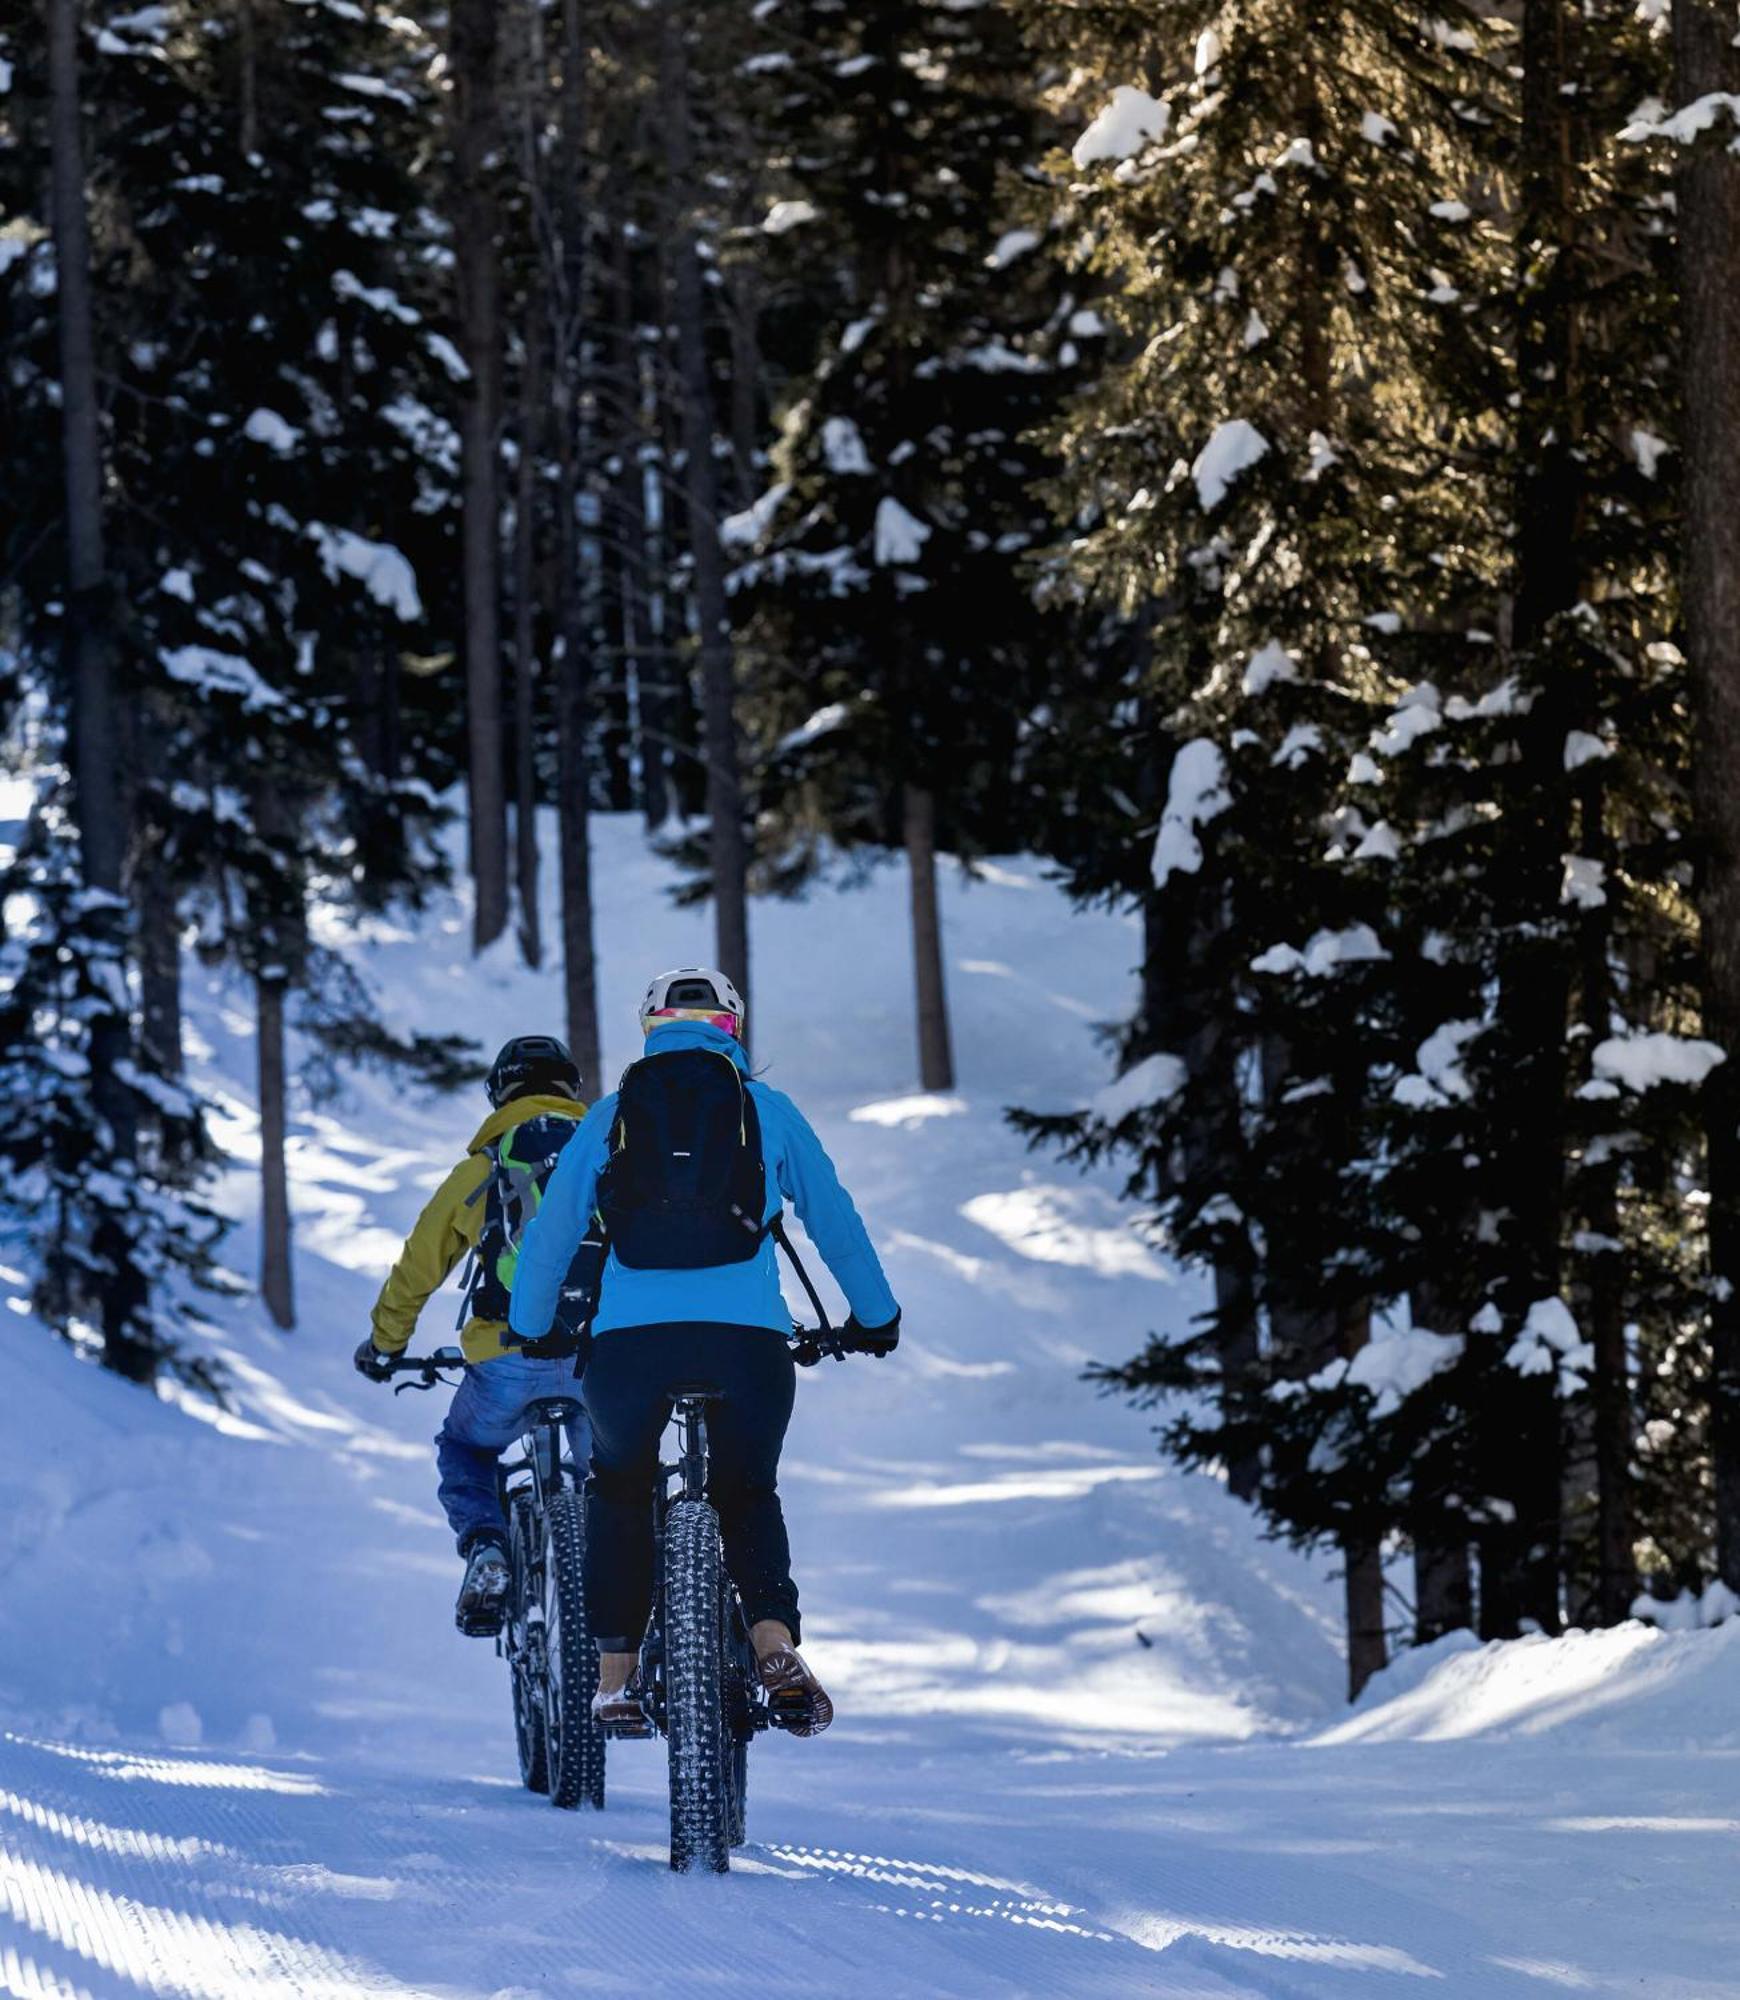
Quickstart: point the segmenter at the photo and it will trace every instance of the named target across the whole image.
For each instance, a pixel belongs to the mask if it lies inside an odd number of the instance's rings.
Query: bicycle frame
[[[555,1493],[563,1489],[565,1473],[562,1452],[563,1424],[557,1420],[530,1425],[520,1440],[522,1456],[516,1460],[497,1462],[498,1487],[505,1507],[510,1476],[529,1471],[536,1502],[541,1511]],[[584,1482],[577,1469],[572,1483],[578,1488]]]

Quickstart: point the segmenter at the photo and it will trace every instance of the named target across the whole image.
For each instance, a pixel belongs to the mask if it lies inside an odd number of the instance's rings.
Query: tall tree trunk
[[[667,528],[670,482],[668,375],[660,347],[643,332],[636,337],[635,358],[638,421],[636,463],[630,470],[635,492],[624,508],[636,531],[641,580],[640,598],[642,651],[638,666],[638,722],[643,814],[648,830],[660,830],[681,806],[672,777],[676,758],[675,728],[686,703],[677,665],[678,617],[673,607]],[[667,290],[660,245],[646,244],[639,259],[633,318],[638,328],[662,324]]]
[[[731,421],[736,494],[739,507],[748,508],[760,493],[760,475],[757,461],[762,437],[761,411],[762,370],[758,304],[754,269],[742,260],[732,267],[727,284],[730,320],[731,366]]]
[[[499,217],[493,182],[501,127],[497,114],[498,7],[495,0],[451,0],[448,53],[452,71],[453,235],[461,344],[469,375],[461,397],[462,535],[470,857],[474,886],[474,948],[481,949],[503,933],[509,918],[508,850],[500,659],[498,438],[501,410]]]
[[[526,964],[536,970],[542,963],[537,820],[536,729],[536,565],[539,474],[544,436],[543,408],[545,392],[542,362],[547,318],[535,285],[528,297],[524,328],[525,364],[522,382],[515,512],[514,569],[514,808],[516,889],[521,950]]]
[[[904,839],[910,879],[910,905],[917,1002],[917,1035],[921,1086],[927,1091],[942,1092],[954,1089],[955,1077],[946,996],[938,896],[935,799],[931,793],[909,782],[903,792]]]
[[[1685,551],[1684,610],[1696,739],[1695,804],[1700,858],[1698,896],[1702,935],[1705,1032],[1728,1053],[1704,1087],[1704,1118],[1708,1151],[1712,1440],[1719,1574],[1730,1589],[1740,1590],[1740,783],[1740,512],[1732,487],[1740,455],[1740,160],[1728,148],[1728,131],[1719,127],[1683,152],[1678,175],[1683,353]],[[1678,97],[1683,104],[1717,92],[1740,93],[1740,63],[1731,11],[1708,0],[1674,0],[1673,21]]]
[[[238,48],[238,133],[240,150],[244,158],[251,159],[258,152],[259,112],[258,75],[258,35],[255,8],[256,0],[236,0]]]
[[[1376,1542],[1347,1540],[1343,1542],[1345,1617],[1348,1639],[1349,1701],[1357,1699],[1372,1675],[1389,1664],[1384,1612],[1384,1579],[1381,1552]]]
[[[1183,1141],[1185,1172],[1194,1180],[1233,1176],[1242,1144],[1237,1049],[1229,1010],[1209,988],[1207,962],[1215,956],[1226,921],[1218,886],[1210,882],[1206,909],[1198,877],[1185,878],[1175,905],[1183,932],[1183,986],[1193,997],[1184,1009],[1174,1008],[1182,1034],[1181,1054],[1191,1081],[1196,1106]],[[1223,1392],[1229,1403],[1260,1359],[1257,1295],[1257,1256],[1249,1225],[1241,1214],[1221,1225],[1214,1255],[1215,1339]],[[1262,1465],[1256,1449],[1232,1455],[1225,1466],[1229,1491],[1240,1500],[1254,1500],[1261,1486]]]
[[[166,851],[164,829],[154,818],[141,829],[140,847],[133,866],[133,901],[137,931],[141,1005],[140,1044],[154,1067],[171,1076],[181,1076],[184,1066],[180,933],[180,919],[174,872]]]
[[[67,601],[64,623],[75,812],[85,886],[110,901],[95,919],[100,941],[119,971],[125,947],[123,891],[128,820],[122,764],[124,723],[114,677],[115,605],[105,546],[103,481],[78,59],[80,0],[48,0],[48,40],[51,201],[57,270],[57,303],[67,543]],[[104,1275],[98,1282],[104,1363],[134,1379],[149,1380],[155,1369],[156,1345],[141,1325],[146,1289],[124,1227],[105,1219],[92,1246]],[[88,1027],[93,1101],[123,1161],[132,1158],[136,1141],[133,1101],[119,1068],[131,1052],[130,1021],[120,1006],[98,1012]]]
[[[1580,1282],[1576,1292],[1584,1329],[1594,1351],[1592,1444],[1596,1510],[1595,1615],[1607,1626],[1627,1619],[1638,1588],[1632,1509],[1633,1403],[1625,1330],[1625,1284],[1620,1229],[1618,1160],[1611,1157],[1593,1166],[1584,1163],[1577,1178],[1581,1231],[1575,1240]],[[1593,1047],[1614,1031],[1610,906],[1604,903],[1583,913],[1581,932],[1581,1012],[1585,1047]],[[1577,851],[1611,869],[1611,846],[1604,826],[1604,790],[1598,764],[1581,773]]]
[[[253,807],[256,828],[280,875],[261,889],[252,929],[256,996],[257,1077],[261,1146],[261,1295],[272,1318],[281,1329],[293,1327],[292,1234],[287,1157],[286,1005],[289,988],[306,967],[306,921],[298,812],[282,784],[265,775],[255,787]]]
[[[1519,438],[1514,649],[1535,698],[1518,731],[1521,794],[1497,1005],[1506,1076],[1505,1131],[1491,1153],[1497,1181],[1489,1206],[1503,1216],[1505,1333],[1516,1334],[1534,1303],[1561,1294],[1565,1191],[1567,1065],[1571,969],[1559,905],[1563,855],[1570,845],[1570,794],[1563,763],[1564,737],[1576,719],[1569,673],[1554,651],[1565,642],[1560,621],[1579,597],[1583,492],[1577,289],[1582,279],[1576,173],[1581,144],[1577,15],[1569,0],[1524,0],[1520,210],[1516,230],[1523,260],[1518,288]],[[1482,1538],[1482,1629],[1489,1636],[1508,1636],[1524,1618],[1551,1632],[1560,1628],[1563,1436],[1555,1376],[1513,1376],[1506,1421],[1496,1426],[1489,1484],[1513,1517],[1489,1525]]]
[[[1348,1645],[1349,1700],[1357,1699],[1370,1677],[1388,1664],[1383,1565],[1380,1542],[1360,1535],[1343,1535],[1345,1615]],[[1370,1311],[1347,1314],[1339,1328],[1338,1351],[1349,1360],[1370,1341]]]
[[[685,470],[685,493],[699,637],[709,842],[718,963],[750,1003],[747,885],[748,860],[736,714],[733,647],[728,619],[724,557],[720,539],[713,397],[708,360],[706,303],[694,212],[697,190],[684,32],[686,13],[680,0],[663,0],[661,74],[670,218],[668,230]]]
[[[257,1030],[257,1070],[261,1147],[261,1296],[274,1323],[286,1331],[295,1325],[292,1267],[292,1229],[287,1162],[287,1085],[285,1028],[287,981],[281,969],[266,968],[256,978]]]
[[[1415,1618],[1414,1644],[1426,1645],[1452,1631],[1471,1628],[1474,1621],[1473,1576],[1469,1547],[1466,1541],[1452,1545],[1417,1542],[1414,1550]]]
[[[1426,1644],[1454,1630],[1471,1629],[1474,1622],[1474,1585],[1471,1534],[1463,1509],[1468,1491],[1466,1439],[1460,1427],[1431,1441],[1413,1463],[1410,1482],[1417,1515],[1412,1525],[1415,1592],[1415,1644]],[[1409,1300],[1414,1329],[1447,1338],[1463,1338],[1474,1307],[1465,1273],[1446,1264],[1432,1282],[1418,1284]],[[1445,1218],[1444,1237],[1449,1244],[1469,1242],[1477,1226],[1477,1215],[1471,1206]]]
[[[569,1046],[589,1088],[597,1088],[601,1072],[590,841],[590,761],[588,753],[591,701],[588,617],[581,540],[580,500],[585,464],[588,269],[584,199],[587,58],[578,0],[562,0],[562,42],[556,174],[557,263],[551,288],[555,304],[555,423],[557,427],[557,627],[559,642],[555,676],[559,859],[564,988]]]

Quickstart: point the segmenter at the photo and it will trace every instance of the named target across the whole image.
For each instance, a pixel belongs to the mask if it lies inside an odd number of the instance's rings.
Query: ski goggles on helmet
[[[693,1021],[710,1025],[735,1038],[740,1034],[740,1017],[735,1013],[695,1007],[667,1007],[648,1014],[645,1020],[645,1031],[649,1032],[656,1026],[679,1021]]]

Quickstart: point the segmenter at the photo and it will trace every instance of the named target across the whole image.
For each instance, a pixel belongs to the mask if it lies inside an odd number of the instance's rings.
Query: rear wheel
[[[549,1790],[553,1805],[569,1809],[585,1803],[602,1810],[605,1800],[605,1741],[590,1712],[598,1678],[598,1658],[586,1618],[584,1592],[584,1534],[581,1496],[570,1489],[554,1494],[547,1505],[543,1576],[546,1667],[544,1711],[548,1741]]]
[[[510,1672],[516,1743],[522,1780],[529,1790],[539,1793],[549,1792],[549,1772],[544,1707],[544,1634],[541,1619],[535,1618],[539,1587],[532,1515],[528,1500],[518,1495],[512,1504],[510,1526],[512,1585],[503,1639]]]
[[[725,1714],[720,1619],[722,1564],[717,1515],[704,1500],[679,1500],[668,1509],[664,1537],[665,1671],[671,1829],[671,1867],[677,1871],[727,1872],[731,1842],[730,1755]]]

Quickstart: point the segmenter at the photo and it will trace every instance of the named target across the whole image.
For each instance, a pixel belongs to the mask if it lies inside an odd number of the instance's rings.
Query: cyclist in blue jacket
[[[640,1719],[638,1691],[630,1685],[652,1596],[651,1497],[673,1385],[704,1378],[724,1393],[709,1419],[710,1497],[720,1519],[726,1563],[739,1592],[773,1711],[795,1734],[816,1734],[832,1720],[832,1704],[796,1649],[802,1632],[776,1473],[794,1398],[794,1367],[771,1227],[789,1201],[845,1294],[852,1314],[844,1335],[860,1351],[887,1355],[898,1344],[900,1311],[866,1230],[818,1137],[789,1097],[748,1076],[742,1002],[730,980],[712,968],[688,967],[653,979],[640,1010],[645,1056],[625,1074],[622,1090],[596,1101],[562,1155],[521,1243],[508,1316],[513,1333],[536,1339],[551,1326],[565,1274],[597,1211],[603,1213],[610,1241],[584,1389],[593,1447],[587,1521],[587,1602],[601,1657],[595,1712],[605,1725],[632,1726]],[[687,1118],[704,1137],[693,1149],[760,1145],[747,1183],[739,1159],[723,1163],[764,1198],[757,1219],[730,1211],[743,1232],[717,1260],[698,1264],[719,1218],[703,1214],[686,1181],[691,1151],[657,1147],[647,1131],[677,1129]],[[695,1170],[717,1177],[718,1157]],[[725,1058],[725,1070],[688,1051]]]

